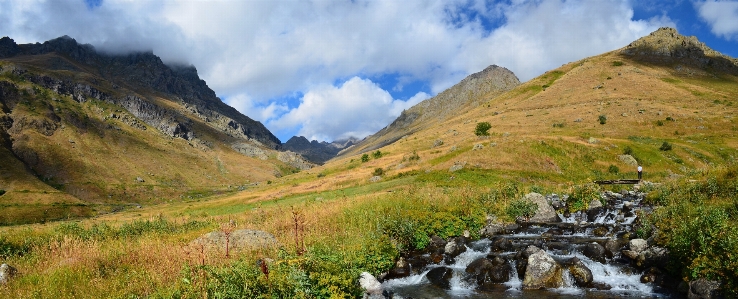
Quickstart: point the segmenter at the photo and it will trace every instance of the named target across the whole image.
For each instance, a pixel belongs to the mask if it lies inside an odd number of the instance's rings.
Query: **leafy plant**
[[[616,165],[612,165],[612,163],[608,168],[608,172],[612,174],[617,174],[619,173],[619,169]]]
[[[378,151],[372,153],[372,157],[375,159],[378,159],[382,157],[383,155],[383,154],[380,150],[376,150]]]
[[[665,141],[664,141],[660,147],[659,150],[664,151],[668,151],[672,150],[672,145],[669,143]]]
[[[603,125],[606,124],[607,119],[606,115],[599,115],[598,119],[599,123]]]
[[[361,157],[361,162],[368,162],[370,159],[369,155],[367,154],[363,154]]]
[[[523,199],[519,199],[512,202],[508,206],[505,210],[505,213],[512,218],[523,217],[527,220],[535,215],[538,209],[538,205],[534,202]]]
[[[623,154],[626,155],[631,155],[633,154],[633,150],[630,146],[626,146],[623,151]]]
[[[567,206],[570,212],[581,211],[588,210],[589,204],[593,200],[601,200],[600,195],[599,186],[593,183],[586,183],[588,184],[578,185],[574,186],[572,191],[567,201]]]
[[[490,135],[488,131],[491,129],[491,124],[488,122],[479,122],[481,123],[477,123],[475,130],[475,135],[478,136],[488,136]]]

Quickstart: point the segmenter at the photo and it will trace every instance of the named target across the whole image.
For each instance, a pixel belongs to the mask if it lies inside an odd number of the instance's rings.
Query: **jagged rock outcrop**
[[[738,60],[722,54],[708,47],[694,36],[684,36],[679,34],[675,28],[663,27],[652,33],[633,42],[624,48],[619,53],[641,60],[660,63],[670,63],[689,64],[701,68],[709,68],[734,74],[738,74]],[[681,67],[677,65],[677,70]]]
[[[194,66],[169,66],[164,64],[159,57],[150,52],[141,52],[124,55],[109,55],[98,52],[90,45],[80,45],[71,37],[65,36],[42,43],[18,45],[11,39],[6,37],[0,40],[0,59],[24,55],[42,55],[52,53],[67,57],[96,69],[99,75],[108,81],[113,90],[120,91],[122,86],[131,91],[148,90],[154,93],[168,94],[186,107],[186,112],[194,114],[205,121],[211,126],[233,137],[247,140],[272,149],[279,149],[281,142],[259,122],[249,118],[222,102],[199,76]],[[53,78],[49,76],[29,74],[24,69],[13,70],[14,75],[24,75],[32,82],[48,88],[61,95],[70,95],[79,102],[84,102],[88,97],[119,104],[127,109],[132,114],[152,126],[171,136],[190,140],[197,135],[182,117],[181,112],[171,109],[132,92],[119,97],[107,93],[92,85],[63,78]],[[59,66],[63,58],[47,56],[44,67]],[[63,69],[76,68],[73,64],[65,62],[69,66],[57,67]]]
[[[307,161],[300,155],[296,153],[288,151],[283,152],[278,152],[277,159],[293,167],[297,168],[301,170],[306,170],[311,169],[315,165]]]
[[[354,138],[350,138],[346,140],[340,140],[329,143],[327,142],[310,141],[303,136],[294,136],[282,145],[282,150],[291,151],[299,154],[311,162],[318,164],[322,164],[334,157],[342,150],[351,146],[358,140]]]

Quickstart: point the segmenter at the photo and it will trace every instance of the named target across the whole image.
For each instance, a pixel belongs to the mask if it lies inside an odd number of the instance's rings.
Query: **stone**
[[[229,252],[232,254],[264,249],[276,248],[279,244],[277,240],[273,235],[263,231],[242,229],[232,231],[227,241],[226,234],[222,231],[214,231],[206,234],[190,242],[190,246],[197,248],[201,246],[206,250],[213,250],[225,253],[226,249],[226,243],[228,243]]]
[[[537,204],[538,208],[534,216],[529,219],[529,222],[534,223],[540,223],[557,222],[561,221],[556,212],[543,195],[534,192],[525,195],[523,200],[529,201]]]
[[[480,143],[476,144],[475,144],[473,148],[473,150],[480,150],[484,148],[484,145]]]
[[[575,285],[579,287],[590,287],[593,281],[593,275],[591,271],[582,261],[575,257],[570,261],[571,265],[567,266],[570,273],[574,279]]]
[[[7,284],[17,273],[17,269],[5,263],[3,263],[0,267],[0,285],[5,284]]]
[[[457,162],[452,166],[449,169],[450,172],[455,172],[463,169],[465,164]]]
[[[365,297],[363,298],[382,298],[380,297],[376,297],[382,294],[382,290],[381,283],[371,274],[367,272],[363,272],[360,276],[359,281],[360,286],[364,289]]]
[[[589,258],[595,261],[597,261],[603,263],[605,262],[605,248],[599,244],[595,242],[593,242],[585,245],[583,249],[583,254]]]
[[[563,283],[561,274],[562,270],[559,264],[547,253],[539,248],[535,248],[530,251],[536,251],[530,255],[527,260],[527,265],[523,282],[523,288],[526,289],[552,288],[559,288]],[[533,246],[529,246],[528,248],[535,247]]]
[[[620,161],[627,165],[635,167],[638,166],[638,162],[633,156],[623,154],[625,155],[619,155],[618,158]]]
[[[605,244],[605,253],[608,258],[612,258],[614,257],[616,253],[620,252],[620,249],[624,246],[625,242],[625,240],[619,239],[608,239]]]
[[[142,183],[146,181],[141,177],[136,177],[135,181],[139,183]]]
[[[593,137],[589,137],[588,142],[590,144],[595,144],[599,143],[599,140]]]
[[[439,140],[435,140],[432,146],[432,148],[439,147],[437,146],[442,146],[444,144],[443,140],[437,139]]]
[[[446,289],[450,289],[450,280],[453,275],[453,270],[447,267],[438,267],[431,270],[426,274],[426,278],[434,285],[441,288]]]
[[[719,290],[720,286],[720,282],[716,281],[712,281],[702,278],[696,280],[689,283],[688,299],[706,299],[721,298]]]
[[[491,249],[493,251],[498,252],[502,252],[509,251],[513,249],[513,245],[511,241],[507,238],[503,237],[497,237],[492,240]]]
[[[409,276],[411,273],[411,268],[409,263],[407,263],[403,257],[400,257],[396,263],[394,268],[390,269],[390,270],[387,275],[383,278],[384,280],[389,279],[401,278]]]
[[[607,227],[601,226],[593,230],[593,234],[598,237],[602,237],[605,236],[608,232],[608,231]],[[606,249],[605,252],[607,251]]]
[[[376,183],[374,182],[378,182],[382,179],[381,176],[374,176],[369,179],[369,182]]]
[[[640,253],[647,249],[648,245],[647,241],[643,239],[633,239],[629,241],[628,245],[630,250]]]
[[[451,240],[445,245],[444,252],[448,257],[455,257],[464,252],[468,249],[467,248],[464,241],[462,237],[458,237]]]

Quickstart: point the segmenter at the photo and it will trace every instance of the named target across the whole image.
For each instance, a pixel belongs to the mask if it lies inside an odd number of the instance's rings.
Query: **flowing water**
[[[583,248],[588,243],[597,242],[601,244],[631,231],[636,216],[642,194],[632,193],[615,197],[605,208],[589,214],[579,213],[568,215],[559,215],[561,222],[557,223],[526,225],[510,233],[497,236],[506,238],[514,244],[509,251],[492,252],[492,240],[486,238],[466,244],[467,250],[448,263],[444,262],[417,266],[412,275],[406,277],[386,280],[382,284],[383,289],[394,298],[529,298],[671,298],[672,292],[650,283],[641,283],[641,276],[645,271],[634,268],[619,252],[601,262],[585,256]],[[576,257],[592,272],[593,280],[591,287],[581,288],[576,286],[571,274],[563,266],[561,287],[532,290],[523,288],[523,283],[516,268],[516,255],[530,245],[534,245],[544,250],[555,260],[562,265]],[[508,281],[480,289],[475,279],[466,273],[467,266],[475,260],[485,258],[502,257],[512,266]],[[453,271],[447,287],[440,287],[432,283],[426,276],[432,269],[445,266]],[[415,257],[407,257],[411,260],[430,260],[430,255],[426,253]],[[544,234],[552,229],[560,231],[557,235]],[[600,227],[599,237],[592,233]],[[606,229],[606,235],[601,232]]]

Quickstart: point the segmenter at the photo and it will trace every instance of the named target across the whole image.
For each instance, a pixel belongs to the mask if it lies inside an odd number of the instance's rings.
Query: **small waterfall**
[[[642,271],[625,264],[619,254],[616,260],[605,259],[603,263],[602,256],[596,260],[587,256],[584,251],[586,245],[595,242],[603,246],[606,241],[631,231],[635,219],[641,194],[635,197],[632,193],[628,195],[612,194],[608,206],[587,212],[572,213],[566,217],[559,213],[560,223],[525,225],[506,234],[496,235],[493,241],[487,238],[467,243],[466,251],[450,259],[444,259],[452,263],[422,264],[418,268],[424,268],[423,272],[403,278],[386,280],[382,283],[382,287],[395,293],[394,298],[510,298],[569,298],[596,297],[600,298],[619,297],[668,297],[664,294],[656,293],[653,284],[640,282]],[[562,267],[562,285],[557,288],[542,290],[529,290],[524,288],[518,272],[519,257],[531,245],[541,248]],[[474,262],[485,257],[489,263],[506,263],[509,267],[509,280],[498,283],[492,283],[486,280],[482,286],[476,272],[466,273],[467,267]],[[592,272],[592,286],[585,288],[578,287],[574,277],[567,266],[578,262]],[[452,272],[443,287],[432,282],[427,276],[430,271],[444,266]],[[510,245],[495,247],[500,238],[506,239]],[[430,255],[424,255],[425,260],[430,260]]]

